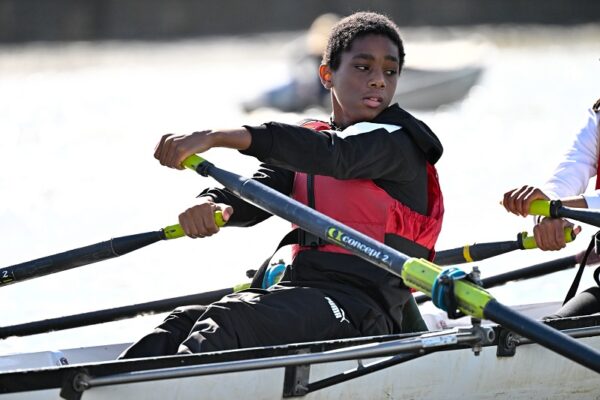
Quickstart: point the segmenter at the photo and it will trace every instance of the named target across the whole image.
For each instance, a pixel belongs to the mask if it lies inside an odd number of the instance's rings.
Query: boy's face
[[[357,38],[352,42],[351,49],[342,53],[340,65],[338,69],[334,71],[327,66],[321,66],[320,73],[322,83],[332,91],[333,115],[336,124],[345,127],[358,122],[371,120],[389,106],[396,89],[399,70],[398,47],[387,36],[372,34]]]

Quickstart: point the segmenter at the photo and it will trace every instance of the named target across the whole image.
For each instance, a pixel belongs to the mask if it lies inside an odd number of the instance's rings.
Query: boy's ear
[[[330,89],[333,87],[332,80],[332,72],[329,66],[324,64],[321,64],[319,68],[319,76],[322,84],[326,89]]]

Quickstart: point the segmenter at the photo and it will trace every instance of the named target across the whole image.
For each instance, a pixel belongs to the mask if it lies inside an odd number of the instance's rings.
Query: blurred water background
[[[239,105],[244,99],[284,79],[289,69],[287,45],[298,33],[244,36],[228,36],[165,42],[106,41],[102,42],[39,43],[0,46],[0,230],[0,266],[7,266],[115,237],[157,229],[177,222],[177,214],[194,203],[195,195],[215,182],[192,173],[162,168],[153,158],[153,148],[163,133],[188,133],[201,129],[256,124],[271,120],[293,123],[305,117],[327,118],[324,110],[314,109],[300,114],[264,109],[247,115]],[[523,184],[542,184],[584,121],[586,109],[600,96],[600,27],[592,24],[567,27],[540,27],[412,28],[403,30],[409,63],[412,45],[427,44],[427,54],[433,64],[444,65],[463,55],[438,52],[435,44],[450,37],[486,43],[485,74],[464,101],[431,111],[415,111],[440,137],[446,149],[438,168],[445,195],[447,212],[438,250],[476,242],[515,239],[518,232],[532,229],[532,220],[507,214],[498,203],[504,191]],[[288,229],[288,223],[275,217],[251,229],[224,228],[217,236],[201,240],[182,239],[158,243],[123,257],[0,288],[1,326],[218,289],[245,281],[245,270],[258,267]],[[0,340],[0,354],[127,341],[132,341],[164,319],[164,314],[35,336]],[[576,271],[572,270],[529,281],[514,283],[490,290],[501,302],[512,304],[557,301],[563,298]],[[561,252],[518,251],[479,263],[484,277],[584,250],[595,229],[585,225],[580,238]],[[205,156],[218,166],[249,176],[257,162],[234,151],[212,150]],[[586,272],[581,289],[592,285],[591,271]]]

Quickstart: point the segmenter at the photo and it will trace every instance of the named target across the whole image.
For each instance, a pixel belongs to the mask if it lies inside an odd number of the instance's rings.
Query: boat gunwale
[[[415,338],[425,334],[433,334],[445,331],[429,331],[423,332],[354,338],[240,349],[185,355],[175,355],[156,357],[106,361],[37,368],[0,372],[0,394],[57,388],[61,388],[66,381],[70,381],[78,373],[84,373],[89,376],[96,378],[131,372],[173,368],[197,365],[292,355],[302,352],[308,352],[315,353],[335,350],[381,342]],[[589,327],[600,327],[600,314],[593,315],[549,320],[544,322],[548,325],[577,337],[600,336],[597,330],[590,330]],[[498,346],[501,331],[506,329],[498,325],[484,325],[493,329],[495,337],[491,342],[482,344],[482,347]],[[438,351],[448,351],[466,349],[473,346],[458,344]],[[533,342],[525,340],[515,345],[527,345]],[[584,334],[578,335],[578,330]]]

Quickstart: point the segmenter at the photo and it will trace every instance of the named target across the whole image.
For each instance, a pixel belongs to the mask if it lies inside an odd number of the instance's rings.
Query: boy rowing
[[[169,134],[162,137],[154,154],[163,166],[182,170],[182,161],[189,156],[216,147],[235,149],[246,155],[255,157],[263,163],[254,175],[254,179],[410,256],[433,259],[435,244],[441,229],[444,207],[435,165],[442,153],[442,146],[433,132],[423,123],[391,102],[404,61],[403,43],[396,25],[384,15],[370,12],[359,12],[341,20],[332,29],[318,74],[322,85],[331,92],[332,113],[329,122],[309,120],[297,126],[274,122],[225,130],[205,130],[182,136]],[[128,349],[121,357],[136,357],[169,354],[181,354],[290,343],[396,333],[401,333],[403,308],[414,303],[410,291],[399,278],[338,247],[297,229],[293,234],[292,260],[279,283],[268,288],[255,288],[232,294],[211,305],[175,311],[154,331]],[[221,210],[228,226],[251,226],[268,218],[270,214],[238,198],[226,189],[213,188],[202,191],[197,204],[182,213],[178,219],[187,237],[200,238],[218,233],[213,214]]]

